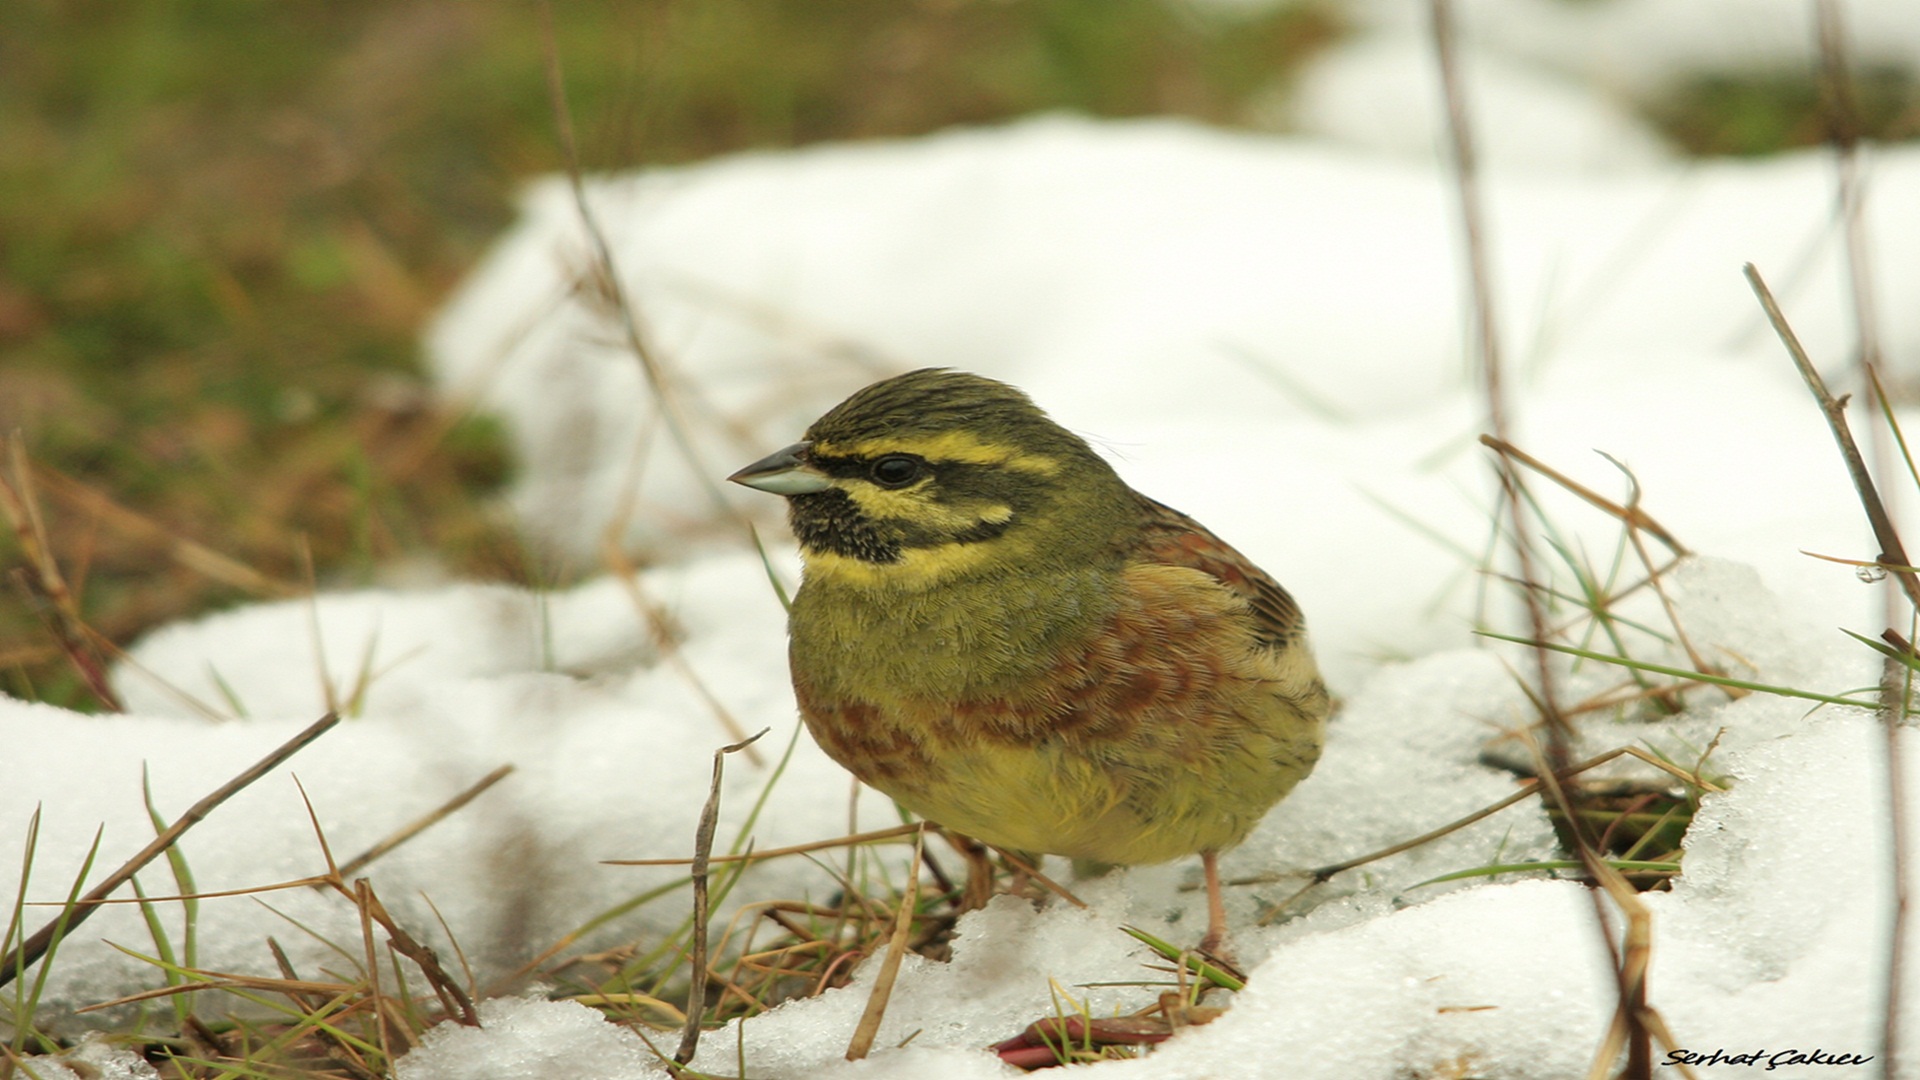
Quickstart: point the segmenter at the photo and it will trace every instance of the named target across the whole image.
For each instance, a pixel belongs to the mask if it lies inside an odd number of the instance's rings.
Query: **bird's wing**
[[[1213,577],[1248,603],[1256,624],[1256,637],[1263,643],[1282,650],[1300,639],[1304,631],[1304,620],[1294,599],[1259,567],[1192,518],[1145,496],[1141,496],[1143,525],[1136,541],[1136,555],[1145,561],[1194,569]]]

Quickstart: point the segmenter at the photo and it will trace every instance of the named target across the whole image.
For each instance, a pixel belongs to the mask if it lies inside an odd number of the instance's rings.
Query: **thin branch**
[[[1920,612],[1920,582],[1844,416],[1846,400],[1833,398],[1758,271],[1750,262],[1743,269],[1761,304],[1829,424],[1881,552],[1876,563],[1893,575],[1916,612]],[[1892,905],[1882,1052],[1890,1070],[1898,1055],[1898,1008],[1901,995],[1902,963],[1909,903],[1906,849],[1909,828],[1905,813],[1906,787],[1898,735],[1906,715],[1906,674],[1891,658],[1881,670],[1880,718],[1885,731],[1891,841]]]
[[[70,918],[64,916],[26,940],[15,950],[0,960],[0,987],[40,958],[56,940],[69,934],[96,911],[111,894],[226,800],[266,774],[320,737],[339,722],[338,714],[329,713],[283,744],[258,762],[194,804],[155,839],[76,902]]]
[[[1481,435],[1479,441],[1503,456],[1509,457],[1618,520],[1629,528],[1652,535],[1677,556],[1685,556],[1692,553],[1659,522],[1639,507],[1637,497],[1623,506],[1583,485],[1496,435]]]
[[[1920,612],[1920,580],[1874,482],[1844,414],[1847,399],[1833,397],[1755,266],[1749,262],[1742,269],[1769,319],[1826,418],[1880,550],[1878,563],[1896,578],[1912,606]]]
[[[757,767],[764,767],[766,763],[753,743],[759,736],[749,738],[740,722],[711,689],[686,657],[670,626],[666,611],[648,595],[641,581],[639,568],[628,556],[610,530],[602,545],[603,559],[621,583],[636,610],[646,622],[650,633],[661,654],[675,669],[701,699],[729,737],[744,746],[746,759]]]
[[[342,879],[349,879],[375,861],[463,807],[515,770],[515,765],[507,764],[495,769],[473,785],[434,810],[382,840],[361,854],[341,865],[335,873]]]
[[[282,598],[300,595],[300,588],[293,583],[281,581],[190,538],[174,533],[165,525],[118,503],[106,494],[42,462],[33,466],[34,479],[56,502],[101,520],[106,526],[124,536],[146,540],[160,546],[171,562],[206,578],[258,596]]]
[[[1439,65],[1453,160],[1453,174],[1472,285],[1474,318],[1490,427],[1495,438],[1510,445],[1510,416],[1502,373],[1490,264],[1481,209],[1476,151],[1471,132],[1464,81],[1460,72],[1451,0],[1430,0],[1432,34]],[[1537,701],[1546,729],[1542,775],[1552,802],[1561,810],[1579,860],[1585,866],[1589,883],[1601,883],[1609,873],[1577,809],[1577,794],[1559,785],[1556,775],[1572,765],[1571,723],[1557,705],[1551,661],[1544,649],[1534,649]],[[1599,891],[1593,890],[1603,937],[1614,956],[1619,998],[1617,1013],[1626,1022],[1626,1076],[1632,1080],[1652,1080],[1651,1034],[1642,1019],[1648,1012],[1644,980],[1636,977],[1620,954],[1607,927]],[[1530,584],[1539,580],[1533,563],[1521,476],[1505,456],[1497,458],[1497,473],[1511,519],[1511,545],[1521,579]],[[1537,589],[1522,589],[1528,620],[1536,640],[1545,640],[1547,617]]]
[[[714,754],[710,792],[697,825],[694,860],[691,872],[694,894],[692,931],[693,937],[690,965],[691,974],[685,1025],[674,1059],[677,1064],[686,1065],[696,1054],[705,1009],[708,984],[708,864],[717,823],[725,755],[745,748],[771,729],[764,729],[745,740],[719,748]]]
[[[1821,87],[1829,145],[1834,148],[1838,178],[1838,202],[1843,225],[1849,287],[1860,363],[1867,368],[1878,367],[1882,359],[1877,322],[1873,271],[1864,229],[1865,180],[1859,163],[1860,123],[1847,54],[1841,8],[1835,0],[1818,0],[1815,9],[1820,61]]]
[[[79,601],[60,571],[35,492],[33,474],[22,435],[17,429],[8,436],[8,468],[0,476],[0,509],[11,525],[24,557],[25,566],[15,573],[31,607],[43,606],[51,611],[47,627],[70,663],[95,698],[111,711],[123,712],[125,708],[111,685],[100,653],[92,644]]]
[[[620,277],[611,246],[587,196],[559,55],[550,2],[540,4],[549,96],[577,215],[593,251],[595,283],[618,313],[626,344],[638,362],[670,437],[700,482],[703,491],[724,518],[745,527],[746,520],[722,494],[716,472],[706,467],[693,441],[642,320]]]
[[[1842,220],[1858,363],[1864,374],[1863,381],[1887,402],[1877,372],[1881,359],[1872,271],[1864,223],[1864,178],[1859,160],[1859,116],[1850,75],[1841,7],[1835,0],[1818,0],[1815,9],[1823,103],[1829,142],[1835,153],[1839,210]],[[1903,724],[1911,672],[1888,656],[1882,667],[1882,715],[1886,744],[1885,768],[1890,797],[1889,811],[1894,889],[1885,990],[1881,1054],[1886,1076],[1898,1075],[1899,1034],[1908,902],[1905,861],[1908,828],[1905,799],[1906,782],[1900,752],[1898,731]],[[1877,426],[1867,428],[1876,470],[1884,477],[1890,470],[1889,449]],[[1883,590],[1889,627],[1899,620],[1894,593]]]
[[[916,910],[924,840],[924,834],[916,837],[914,855],[904,893],[900,899],[894,928],[873,988],[845,1055],[847,1060],[861,1060],[869,1053],[877,1035],[902,961],[906,952],[910,928]]]
[[[867,843],[879,840],[915,835],[932,827],[923,821],[909,824],[836,838],[831,840],[815,841],[786,847],[760,850],[745,854],[712,856],[705,861],[710,864],[737,862],[758,862],[777,857]],[[700,860],[681,858],[666,859],[601,860],[602,865],[643,866],[693,866]]]

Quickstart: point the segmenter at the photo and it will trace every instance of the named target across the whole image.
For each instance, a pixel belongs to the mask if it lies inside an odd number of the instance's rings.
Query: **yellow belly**
[[[883,717],[862,709],[854,714],[860,728],[890,730],[892,753],[875,753],[873,740],[850,739],[846,713],[838,709],[808,710],[809,722],[823,747],[868,783],[930,820],[999,847],[1126,865],[1158,862],[1233,846],[1312,769],[1324,738],[1324,697],[1299,702],[1255,683],[1208,716],[1138,726],[1122,731],[1043,735],[1036,740],[993,738],[976,723],[930,723],[923,717]]]
[[[1297,713],[1266,731],[1249,731],[1238,742],[1199,762],[1132,744],[1098,756],[1057,744],[1036,748],[990,745],[940,750],[941,769],[922,782],[894,783],[889,793],[915,813],[999,847],[1125,865],[1163,862],[1202,851],[1221,850],[1239,843],[1265,813],[1307,774],[1319,752],[1321,725]]]
[[[1113,614],[1078,640],[1055,648],[1045,664],[1016,688],[979,696],[929,695],[912,675],[894,676],[878,665],[843,662],[796,629],[793,674],[802,712],[822,749],[867,783],[928,819],[999,847],[1118,864],[1152,863],[1233,846],[1312,769],[1322,745],[1328,700],[1304,640],[1279,649],[1256,642],[1245,606],[1205,574],[1178,567],[1142,566],[1126,570]],[[897,656],[884,641],[871,652]]]

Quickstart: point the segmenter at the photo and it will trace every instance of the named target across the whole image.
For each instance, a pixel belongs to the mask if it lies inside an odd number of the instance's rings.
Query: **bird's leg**
[[[967,870],[959,908],[963,912],[983,908],[992,899],[995,883],[995,872],[985,845],[972,837],[943,828],[942,834],[964,858]]]
[[[1201,852],[1208,902],[1208,931],[1199,946],[1199,951],[1224,959],[1229,959],[1226,947],[1227,930],[1224,900],[1218,866],[1218,852],[1209,850]]]

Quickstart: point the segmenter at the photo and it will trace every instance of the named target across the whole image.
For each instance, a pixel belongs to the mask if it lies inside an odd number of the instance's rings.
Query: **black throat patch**
[[[789,514],[792,531],[803,549],[849,557],[872,563],[885,564],[899,562],[903,546],[899,540],[883,536],[874,522],[866,516],[846,493],[838,489],[823,490],[789,497]]]

